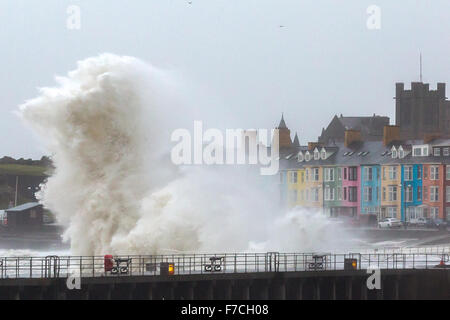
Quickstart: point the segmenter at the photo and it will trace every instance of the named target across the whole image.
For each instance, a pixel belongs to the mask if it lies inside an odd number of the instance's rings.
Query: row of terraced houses
[[[328,127],[323,129],[318,141],[301,147],[297,134],[291,141],[291,135],[283,117],[278,127],[280,134],[280,157],[282,169],[280,173],[281,202],[289,207],[300,206],[304,208],[319,209],[331,217],[347,216],[373,223],[381,218],[394,217],[406,222],[418,217],[450,219],[450,136],[448,130],[450,122],[450,103],[445,96],[445,84],[439,83],[436,90],[430,90],[428,84],[416,82],[411,84],[411,90],[405,90],[403,84],[397,84],[396,109],[396,125],[390,125],[389,118],[375,115],[368,117],[353,117],[335,116]]]

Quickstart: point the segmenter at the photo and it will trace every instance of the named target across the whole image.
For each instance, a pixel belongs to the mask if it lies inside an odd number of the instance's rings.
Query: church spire
[[[282,113],[282,117],[278,127],[278,129],[287,129],[287,128],[284,118],[284,113]]]
[[[290,131],[288,127],[287,127],[284,119],[284,115],[282,112],[282,117],[278,127],[276,129],[280,130],[279,131],[279,147],[282,148],[286,147],[288,148],[292,146],[292,141],[290,135]]]

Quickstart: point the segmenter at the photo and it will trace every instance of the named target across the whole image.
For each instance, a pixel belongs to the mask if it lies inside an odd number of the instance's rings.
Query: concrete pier
[[[81,290],[67,290],[66,279],[0,279],[0,299],[12,300],[29,299],[57,299],[61,300],[84,299],[92,299],[113,300],[117,299],[166,300],[228,299],[247,300],[265,299],[284,300],[340,300],[351,299],[366,300],[387,299],[391,300],[406,299],[450,299],[450,269],[429,269],[425,270],[381,270],[382,290],[369,290],[366,285],[366,281],[369,275],[363,271],[280,272],[229,274],[155,276],[127,276],[88,278],[81,278]]]

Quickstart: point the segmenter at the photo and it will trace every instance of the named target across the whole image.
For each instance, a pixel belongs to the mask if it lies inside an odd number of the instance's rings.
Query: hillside
[[[19,175],[39,176],[43,177],[46,176],[46,171],[48,171],[48,168],[43,166],[33,165],[8,164],[0,164],[0,175],[4,174],[11,175]]]

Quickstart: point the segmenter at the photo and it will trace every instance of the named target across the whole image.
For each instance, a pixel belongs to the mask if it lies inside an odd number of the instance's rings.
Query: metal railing
[[[363,270],[368,268],[393,269],[421,269],[434,268],[443,263],[449,265],[449,253],[443,253],[358,253],[338,254],[296,253],[286,253],[270,252],[268,253],[197,254],[155,255],[141,256],[115,256],[110,259],[102,256],[69,256],[29,257],[0,257],[0,279],[39,278],[64,278],[69,276],[94,277],[141,276],[175,275],[247,273],[264,272],[305,272],[333,270],[345,270],[349,259],[355,260],[356,264],[352,269]]]

